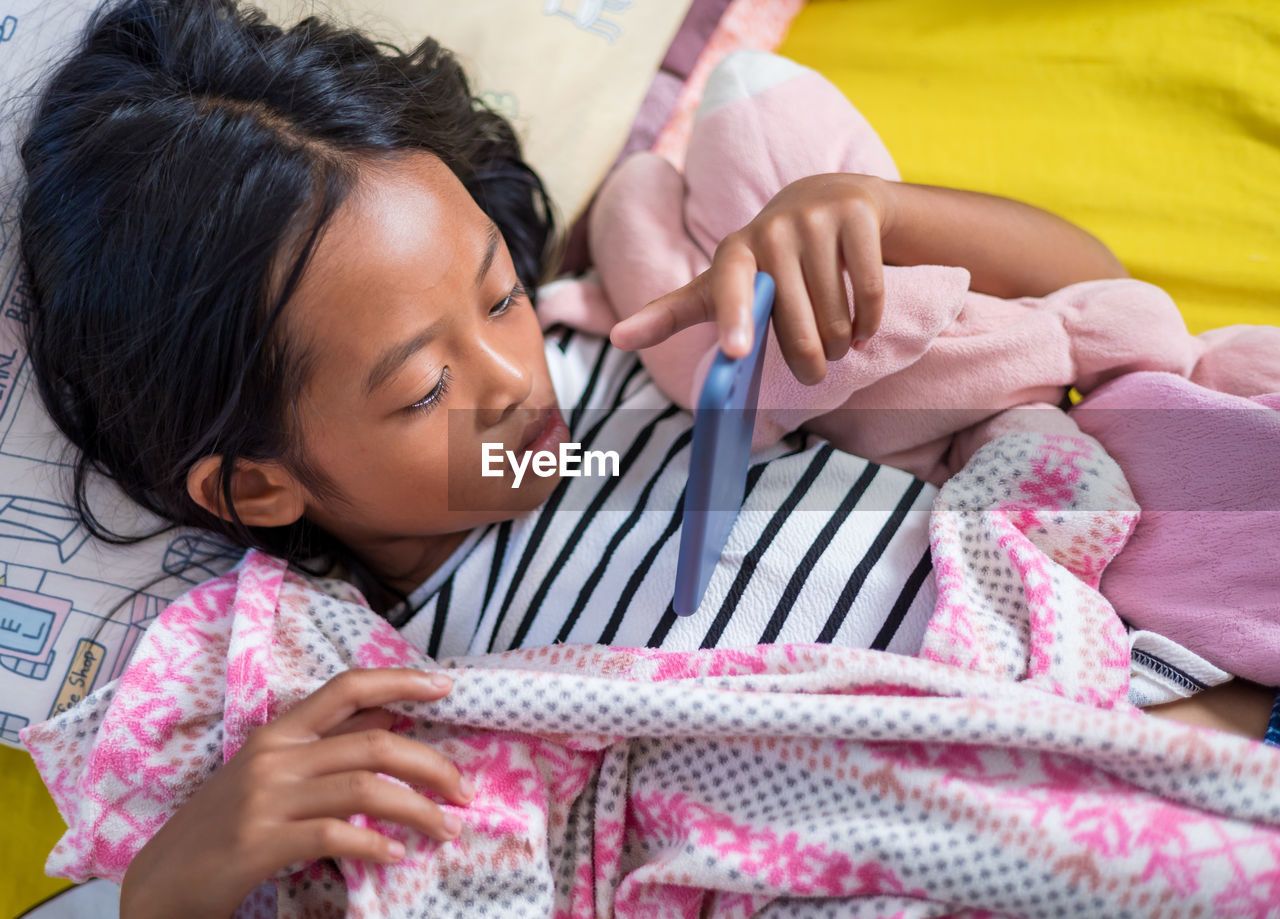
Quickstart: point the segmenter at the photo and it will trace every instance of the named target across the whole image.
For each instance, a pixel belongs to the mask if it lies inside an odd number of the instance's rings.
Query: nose
[[[490,428],[500,423],[513,411],[525,403],[531,395],[535,377],[518,344],[508,335],[480,333],[476,339],[478,366],[483,379],[477,405],[480,425]]]

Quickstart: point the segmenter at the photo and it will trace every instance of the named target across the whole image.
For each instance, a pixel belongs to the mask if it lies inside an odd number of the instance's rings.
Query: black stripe
[[[567,423],[570,431],[576,433],[582,414],[586,409],[598,383],[608,355],[611,350],[608,340],[604,339],[601,344],[586,386],[573,409]]]
[[[664,421],[681,412],[679,406],[671,403],[638,433],[620,462],[620,475],[607,479],[596,492],[589,506],[579,517],[570,535],[565,539],[547,573],[535,592],[518,627],[512,640],[511,647],[520,647],[541,610],[541,606],[555,581],[565,570],[568,560],[601,508],[616,489],[631,473],[633,466],[652,438],[655,428]]]
[[[926,485],[922,480],[916,479],[909,486],[889,519],[881,529],[870,547],[849,578],[829,618],[816,639],[815,643],[830,643],[834,638],[869,574],[891,541],[913,503]]]
[[[607,409],[599,409],[600,415],[598,419],[577,441],[584,452],[592,447],[596,439],[606,424],[613,419],[614,415],[619,411],[626,397],[624,385],[614,393],[612,402]],[[639,361],[635,360],[626,378],[629,382],[636,372],[643,369]],[[626,410],[629,411],[646,411],[650,409]]]
[[[1131,651],[1131,659],[1138,664],[1146,667],[1167,679],[1193,691],[1202,691],[1210,687],[1204,683],[1179,668],[1156,656],[1134,647]]]
[[[558,348],[563,354],[567,353],[568,347],[574,336],[574,330],[566,325],[561,333],[556,343]]]
[[[398,630],[402,629],[415,617],[421,612],[421,605],[416,608],[410,608],[407,603],[402,603],[396,608],[389,611],[385,618],[392,627]],[[422,605],[429,601],[429,597]]]
[[[499,631],[516,593],[534,556],[542,544],[546,531],[550,526],[558,506],[566,493],[565,489],[557,487],[542,507],[538,519],[535,524],[500,607],[487,644],[487,650],[493,653]]]
[[[488,607],[501,570],[513,524],[511,520],[505,520],[498,527],[498,533],[482,606],[481,607],[481,618]]]
[[[643,365],[639,359],[635,358],[632,362],[631,366],[621,380],[615,395],[614,406],[618,406],[629,397],[628,389],[633,379],[639,375],[644,369]],[[651,378],[648,385],[652,385]]]
[[[773,515],[755,544],[745,557],[715,619],[700,645],[703,649],[715,647],[739,604],[759,562],[786,521],[791,512],[808,491],[834,452],[834,447],[825,443],[810,462],[804,474],[793,488],[782,505]]]
[[[437,657],[444,630],[444,626],[448,615],[453,583],[453,576],[450,576],[439,590],[435,613],[433,620],[431,633],[427,650],[427,655],[433,659]]]
[[[915,599],[922,584],[932,569],[930,549],[926,548],[919,562],[908,578],[885,622],[870,646],[872,650],[885,650],[900,627],[902,622]]]
[[[560,643],[566,641],[573,627],[603,576],[616,549],[631,531],[646,509],[647,503],[652,490],[665,473],[672,460],[691,443],[693,430],[688,428],[678,436],[641,492],[632,511],[615,532],[604,551],[601,559],[587,579],[555,640]]]
[[[661,537],[650,548],[632,575],[617,602],[608,622],[597,640],[598,644],[611,644],[632,601],[638,593],[641,584],[649,572],[655,559],[673,535],[679,531],[683,515],[684,494],[683,491]],[[667,610],[674,616],[673,599]],[[663,638],[670,627],[669,623],[662,632]],[[655,647],[651,636],[649,647]],[[660,617],[659,627],[661,630],[663,621]]]
[[[673,596],[645,646],[649,648],[660,648],[670,630],[676,622],[677,616],[674,611]],[[757,463],[749,468],[744,493],[744,504],[772,460],[765,460]],[[683,516],[683,507],[687,488],[687,484],[677,504],[670,523],[663,537],[663,542],[679,529]],[[776,460],[797,455],[806,449],[802,442],[800,446]],[[611,635],[608,639],[602,637],[600,642],[606,644],[612,641]],[[615,617],[620,623],[621,615],[615,610]],[[655,557],[658,546],[650,553]],[[647,573],[648,568],[647,564],[643,570]],[[632,596],[627,596],[628,604]],[[674,594],[674,575],[672,590]],[[652,557],[646,560],[652,562]]]
[[[619,351],[605,338],[603,342],[603,353],[613,358],[617,365],[609,368],[605,373],[605,378],[611,387],[601,393],[600,403],[611,403],[613,409],[619,408],[627,397],[627,387],[636,376],[642,374],[645,369],[638,354]],[[590,409],[590,406],[581,400],[578,407]]]
[[[656,648],[661,647],[668,633],[678,618],[674,610],[674,591],[673,596],[645,647]]]
[[[831,540],[864,495],[880,468],[878,464],[867,462],[861,476],[847,492],[845,497],[808,550],[789,581],[760,639],[759,644],[769,644],[775,641],[811,572],[818,559],[830,544]]]

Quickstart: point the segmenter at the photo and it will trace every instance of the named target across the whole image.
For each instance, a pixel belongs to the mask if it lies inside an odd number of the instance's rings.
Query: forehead
[[[482,256],[490,222],[454,174],[434,155],[414,152],[362,166],[356,186],[325,227],[287,310],[290,334],[300,334],[316,356],[364,362],[386,344],[386,335],[403,335],[406,329],[427,324],[451,306],[474,298],[475,267]]]

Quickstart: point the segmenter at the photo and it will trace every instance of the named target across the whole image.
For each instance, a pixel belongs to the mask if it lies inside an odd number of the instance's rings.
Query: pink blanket
[[[1136,508],[1116,466],[1091,439],[1017,433],[988,444],[939,495],[931,525],[940,601],[920,658],[830,646],[779,646],[687,653],[562,645],[438,663],[426,659],[338,582],[307,579],[259,552],[169,607],[146,634],[123,676],[59,717],[22,733],[70,829],[50,857],[51,874],[119,878],[138,849],[249,733],[316,689],[322,676],[353,667],[399,665],[448,668],[456,688],[439,703],[404,705],[400,731],[442,749],[478,786],[459,838],[443,845],[393,825],[379,828],[404,841],[410,855],[396,866],[320,862],[285,872],[241,909],[241,915],[396,917],[511,915],[571,917],[744,917],[752,915],[892,917],[1267,917],[1280,899],[1280,759],[1262,744],[1147,717],[1124,702],[1129,670],[1122,627],[1094,585],[1134,524]]]

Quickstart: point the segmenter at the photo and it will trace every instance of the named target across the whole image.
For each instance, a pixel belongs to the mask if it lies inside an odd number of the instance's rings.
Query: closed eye
[[[489,314],[491,317],[501,315],[507,311],[513,304],[526,295],[526,291],[521,283],[517,282],[504,298],[498,303],[491,308]]]
[[[451,375],[446,367],[437,383],[429,393],[422,399],[406,407],[407,411],[427,413],[441,401],[448,392]],[[528,293],[521,283],[517,282],[504,298],[492,307],[489,312],[490,317],[502,315]]]
[[[440,379],[430,393],[422,399],[405,408],[408,411],[427,413],[439,403],[448,391],[450,376],[447,366],[442,373]]]

